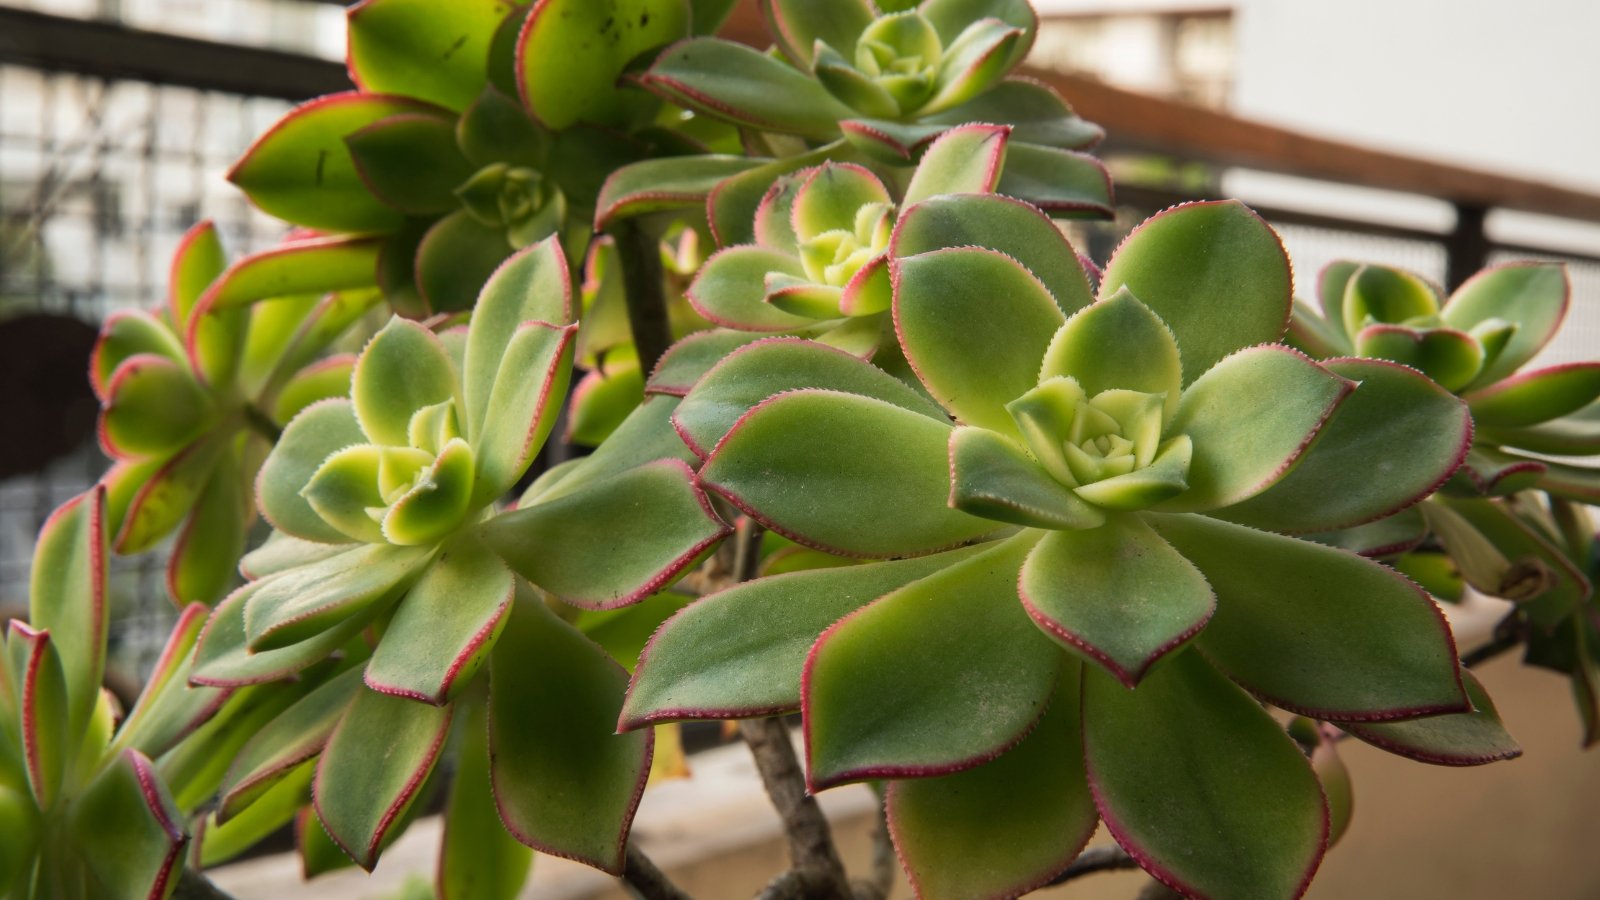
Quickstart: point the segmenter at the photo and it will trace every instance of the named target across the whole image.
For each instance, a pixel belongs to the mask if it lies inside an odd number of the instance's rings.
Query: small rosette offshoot
[[[92,357],[90,380],[102,402],[100,445],[115,462],[105,477],[113,549],[125,555],[144,552],[175,531],[179,535],[168,565],[167,587],[175,603],[214,602],[227,592],[254,513],[248,487],[279,429],[305,405],[347,391],[352,357],[323,352],[381,299],[375,289],[378,246],[373,241],[300,235],[229,265],[214,225],[204,221],[185,234],[173,259],[167,303],[157,311],[122,311],[107,318]]]

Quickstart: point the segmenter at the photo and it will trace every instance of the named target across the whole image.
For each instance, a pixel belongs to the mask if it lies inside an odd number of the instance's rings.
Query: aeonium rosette
[[[1543,630],[1582,613],[1592,593],[1587,580],[1572,564],[1549,529],[1529,527],[1526,515],[1497,499],[1542,490],[1557,504],[1600,499],[1600,477],[1594,469],[1547,457],[1600,454],[1600,362],[1570,362],[1540,367],[1528,366],[1556,337],[1570,304],[1570,286],[1564,265],[1521,261],[1489,267],[1466,281],[1445,299],[1437,287],[1413,273],[1390,267],[1342,261],[1328,265],[1318,281],[1321,314],[1302,303],[1296,310],[1292,334],[1297,342],[1319,357],[1347,353],[1399,362],[1422,370],[1468,403],[1475,426],[1466,461],[1435,498],[1402,516],[1330,536],[1338,542],[1379,556],[1416,549],[1431,532],[1440,539],[1458,573],[1477,590],[1521,602],[1520,611]],[[1426,564],[1424,558],[1410,557],[1402,565]]]
[[[892,190],[881,176],[859,164],[828,162],[782,178],[767,191],[753,217],[753,242],[727,247],[710,257],[686,292],[689,300],[702,315],[721,326],[743,331],[798,333],[870,358],[893,329],[889,314],[892,296],[889,272],[890,241],[901,211],[942,194],[992,194],[997,205],[1009,157],[1012,129],[1007,126],[974,124],[948,131],[931,145],[901,190]],[[955,227],[931,212],[922,217],[924,231]],[[973,206],[974,215],[994,216],[993,205]]]
[[[1336,373],[1277,343],[1289,317],[1290,267],[1272,230],[1238,203],[1190,204],[1159,215],[1135,230],[1107,265],[1097,297],[1069,244],[1042,212],[982,195],[943,195],[906,210],[893,237],[893,324],[925,394],[841,351],[797,338],[772,338],[731,353],[690,390],[673,416],[681,435],[706,460],[699,481],[774,531],[832,554],[891,560],[785,574],[734,587],[694,603],[666,623],[646,649],[621,717],[625,729],[668,720],[804,713],[811,787],[887,778],[889,824],[907,872],[923,896],[1010,896],[1048,882],[1071,861],[1100,821],[1156,877],[1192,895],[1262,898],[1298,895],[1324,852],[1329,832],[1323,793],[1303,753],[1252,697],[1338,725],[1395,752],[1432,762],[1483,763],[1517,752],[1460,668],[1447,627],[1430,598],[1392,570],[1344,551],[1220,520],[1247,498],[1361,495],[1326,515],[1385,514],[1417,500],[1459,463],[1466,410],[1416,372],[1392,366]],[[1398,442],[1406,458],[1389,481],[1348,465],[1349,453],[1375,455],[1360,430],[1375,406],[1411,425],[1454,424]],[[973,865],[971,836],[983,832],[984,865]]]
[[[254,513],[248,487],[281,426],[307,404],[348,391],[351,357],[324,352],[381,299],[375,289],[377,246],[373,241],[293,233],[279,245],[229,264],[214,226],[204,221],[184,235],[173,258],[167,303],[157,311],[116,311],[105,320],[91,360],[90,381],[102,403],[98,432],[102,448],[115,462],[104,477],[113,550],[124,555],[144,552],[175,531],[179,535],[168,562],[167,587],[175,603],[214,602],[227,592]]]
[[[349,396],[313,404],[291,421],[261,470],[257,497],[275,535],[242,562],[250,581],[220,604],[200,639],[192,682],[230,688],[287,678],[341,650],[360,661],[361,675],[272,728],[245,752],[224,792],[224,809],[317,756],[311,795],[316,817],[347,856],[369,869],[438,760],[454,723],[492,719],[487,741],[464,744],[482,758],[462,762],[491,771],[495,799],[471,804],[465,828],[502,834],[495,808],[515,840],[616,872],[651,753],[650,735],[613,733],[627,672],[555,610],[558,600],[595,611],[634,604],[662,589],[727,531],[694,485],[688,465],[632,434],[623,452],[602,453],[547,473],[505,514],[494,505],[524,474],[550,431],[566,392],[576,332],[569,267],[553,237],[514,256],[487,282],[468,327],[439,333],[396,317],[368,343],[355,363]],[[572,778],[592,779],[593,790],[550,800],[551,784]],[[477,676],[485,664],[508,689],[490,691]],[[577,759],[576,768],[528,766],[536,758]],[[489,768],[489,752],[516,765]]]

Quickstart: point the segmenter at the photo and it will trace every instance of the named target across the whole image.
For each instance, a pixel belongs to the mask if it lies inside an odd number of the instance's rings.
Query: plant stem
[[[1134,869],[1138,868],[1138,863],[1120,847],[1115,845],[1086,848],[1064,871],[1048,884],[1059,885],[1080,877],[1101,872]]]
[[[175,900],[234,900],[231,896],[219,888],[202,873],[184,866],[171,896]]]
[[[636,844],[631,843],[627,846],[625,868],[621,879],[645,900],[691,900],[691,896],[679,888],[648,857]]]
[[[672,341],[663,278],[660,243],[652,232],[630,219],[614,224],[610,230],[618,251],[623,276],[630,327],[642,372],[649,374]]]
[[[275,444],[281,436],[282,430],[271,417],[251,403],[245,403],[242,409],[243,415],[248,426],[270,442]]]
[[[895,854],[886,816],[886,809],[880,797],[873,839],[871,864],[872,868],[870,879],[858,879],[853,883],[855,900],[886,900],[893,887],[896,868]]]
[[[1137,900],[1182,900],[1182,895],[1160,882],[1152,879],[1139,893]]]
[[[1521,645],[1526,637],[1525,629],[1515,622],[1503,622],[1496,630],[1492,639],[1487,643],[1461,656],[1462,667],[1472,668],[1489,661]]]
[[[808,793],[803,772],[788,731],[780,718],[742,719],[738,728],[752,754],[766,790],[781,819],[789,844],[793,872],[779,877],[763,892],[762,897],[796,896],[851,899],[852,894],[841,859],[832,840],[831,829],[814,797]],[[749,518],[742,520],[736,539],[734,575],[736,583],[754,579],[759,569],[762,528]],[[798,886],[799,894],[789,893]]]
[[[792,866],[810,890],[806,896],[837,898],[852,897],[842,863],[832,840],[830,827],[814,797],[807,792],[804,777],[787,728],[779,718],[740,720],[740,733],[750,749],[767,792],[783,823],[788,838]]]

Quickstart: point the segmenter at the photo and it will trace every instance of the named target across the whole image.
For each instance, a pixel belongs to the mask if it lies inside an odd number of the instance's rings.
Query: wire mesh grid
[[[116,309],[152,307],[164,297],[167,263],[183,232],[200,218],[213,218],[233,254],[250,251],[277,239],[283,226],[252,209],[221,175],[251,139],[288,108],[280,101],[0,66],[0,320],[30,313],[55,313],[95,324]],[[0,481],[0,607],[12,612],[25,607],[33,536],[51,509],[92,485],[108,462],[92,440],[40,472]],[[112,660],[125,672],[138,678],[152,665],[175,615],[164,590],[165,548],[111,562]],[[4,440],[28,440],[34,423],[10,422]]]

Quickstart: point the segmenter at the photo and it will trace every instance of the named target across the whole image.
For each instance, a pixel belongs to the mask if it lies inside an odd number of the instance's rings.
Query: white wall
[[[1355,142],[1600,191],[1600,1],[1580,0],[1235,0],[1238,56],[1234,108],[1243,115]]]

